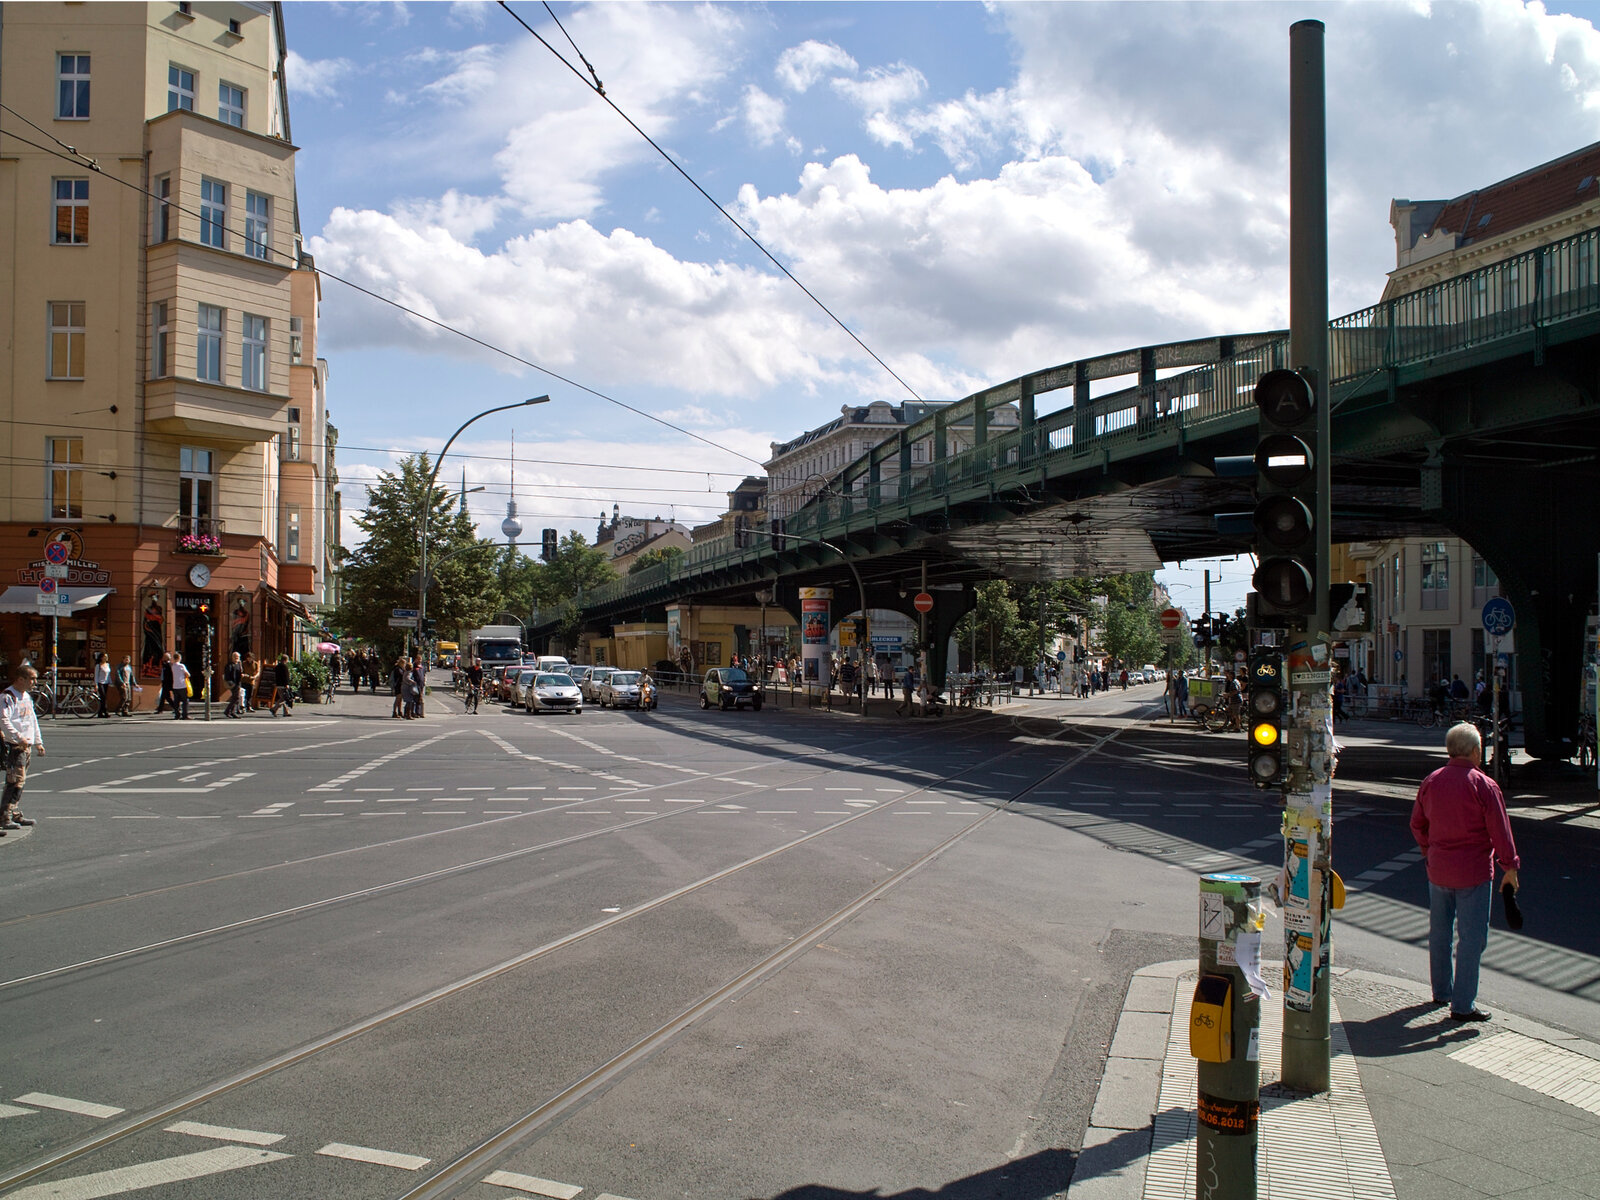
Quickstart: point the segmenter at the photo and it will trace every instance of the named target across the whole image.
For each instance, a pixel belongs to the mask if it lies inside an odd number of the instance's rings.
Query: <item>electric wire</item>
[[[583,80],[582,74],[554,47],[517,14],[505,0],[499,0],[500,7],[547,49],[581,81],[608,105],[709,203],[886,372],[919,402],[925,402],[920,394],[896,372],[777,258],[735,217],[721,205],[662,147],[652,138],[606,94],[597,77],[593,84]],[[579,56],[593,74],[593,69],[579,50]]]
[[[688,430],[664,418],[602,392],[438,319],[421,312],[317,265],[313,270],[318,274],[416,319],[569,386],[717,450],[760,466],[765,465],[753,457]],[[141,186],[105,172],[94,160],[86,158],[74,150],[73,157],[7,130],[0,129],[0,134],[72,163],[92,170],[173,210],[204,220],[199,212],[185,207],[170,198],[163,198]],[[294,256],[270,246],[265,246],[266,254],[289,261],[293,267],[302,265]]]

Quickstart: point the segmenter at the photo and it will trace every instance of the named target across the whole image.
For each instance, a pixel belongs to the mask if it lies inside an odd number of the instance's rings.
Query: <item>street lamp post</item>
[[[428,583],[427,566],[427,538],[433,491],[442,462],[454,440],[469,426],[481,418],[498,412],[550,402],[550,396],[544,395],[512,404],[502,405],[480,412],[461,424],[451,435],[435,460],[425,489],[420,524],[420,565],[418,583],[418,614],[417,639],[419,651],[425,627]]]

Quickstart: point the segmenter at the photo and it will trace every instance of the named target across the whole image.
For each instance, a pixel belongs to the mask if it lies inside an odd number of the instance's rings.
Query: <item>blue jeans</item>
[[[1468,1013],[1474,1009],[1478,989],[1480,960],[1486,945],[1492,896],[1492,881],[1467,888],[1449,888],[1430,883],[1430,920],[1429,943],[1432,992],[1436,1000],[1449,1003],[1452,1013]],[[1452,975],[1451,945],[1453,933],[1456,944],[1453,980]]]

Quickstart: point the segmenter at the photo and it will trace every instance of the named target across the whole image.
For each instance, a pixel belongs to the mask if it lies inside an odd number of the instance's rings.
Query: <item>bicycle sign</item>
[[[1481,618],[1484,631],[1494,638],[1504,637],[1512,631],[1516,620],[1514,607],[1507,599],[1497,597],[1489,600],[1482,609]]]

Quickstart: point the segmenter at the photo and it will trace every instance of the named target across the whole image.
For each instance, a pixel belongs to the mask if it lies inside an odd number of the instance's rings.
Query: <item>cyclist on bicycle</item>
[[[1232,730],[1242,730],[1243,693],[1240,681],[1232,671],[1225,674],[1224,697],[1228,719],[1228,728]]]
[[[467,689],[465,700],[466,711],[477,713],[483,682],[483,671],[481,660],[475,657],[466,671]]]

